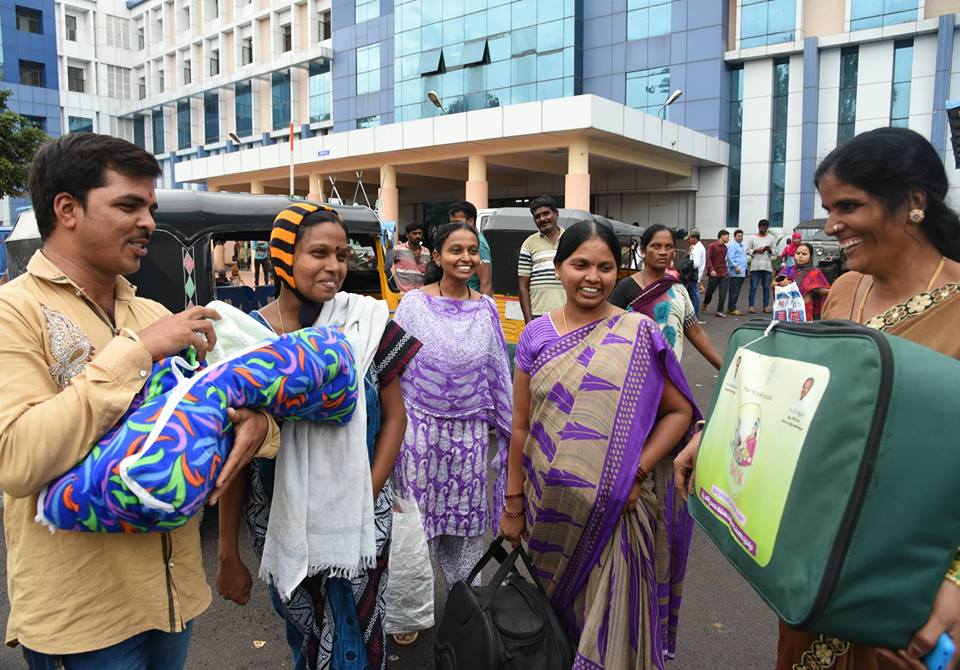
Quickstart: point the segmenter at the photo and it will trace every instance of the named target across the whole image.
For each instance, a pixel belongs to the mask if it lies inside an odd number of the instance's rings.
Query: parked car
[[[827,220],[826,218],[818,218],[800,222],[794,230],[780,237],[777,244],[777,252],[778,256],[789,243],[793,232],[800,232],[802,241],[809,243],[813,247],[816,264],[824,273],[832,284],[846,269],[846,260],[842,252],[838,241],[824,231]]]

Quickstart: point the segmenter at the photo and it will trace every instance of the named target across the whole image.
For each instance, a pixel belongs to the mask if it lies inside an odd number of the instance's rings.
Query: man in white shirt
[[[755,313],[755,293],[758,285],[762,286],[763,302],[763,313],[770,313],[772,269],[772,252],[776,245],[775,237],[769,234],[769,221],[762,218],[758,223],[758,234],[750,237],[745,246],[746,255],[750,260],[750,281],[748,303],[750,313]]]
[[[701,232],[697,229],[692,229],[688,235],[689,246],[688,249],[689,256],[697,272],[697,277],[695,281],[691,280],[685,282],[685,286],[688,292],[698,320],[700,320],[701,303],[700,286],[706,266],[706,250],[704,246],[701,242]]]

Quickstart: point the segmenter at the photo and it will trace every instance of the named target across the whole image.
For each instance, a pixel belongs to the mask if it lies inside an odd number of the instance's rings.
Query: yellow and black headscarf
[[[270,238],[270,257],[275,278],[280,283],[287,286],[298,298],[302,304],[300,319],[302,327],[312,326],[319,315],[321,305],[308,300],[297,288],[293,269],[294,251],[298,229],[307,217],[319,211],[330,212],[338,216],[335,209],[326,205],[302,202],[292,204],[280,212],[274,220]]]

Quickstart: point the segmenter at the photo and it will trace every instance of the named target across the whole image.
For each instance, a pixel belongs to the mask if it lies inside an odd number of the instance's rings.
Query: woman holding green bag
[[[851,271],[836,280],[823,311],[823,318],[851,320],[918,343],[960,360],[960,268],[960,219],[945,203],[949,185],[942,162],[933,147],[920,135],[907,129],[883,128],[858,135],[833,151],[820,165],[814,178],[829,219],[824,230],[838,239]],[[781,623],[776,670],[925,670],[923,659],[944,632],[960,644],[960,552],[931,604],[931,616],[904,650],[881,650],[849,643],[829,636],[795,631]],[[677,486],[690,491],[699,440],[694,440],[675,460]],[[960,657],[957,653],[949,667],[956,668]]]

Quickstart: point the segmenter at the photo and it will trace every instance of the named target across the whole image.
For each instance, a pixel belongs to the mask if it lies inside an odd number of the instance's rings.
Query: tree
[[[29,167],[35,153],[42,143],[48,139],[47,134],[35,126],[26,118],[7,107],[7,100],[12,93],[10,90],[0,90],[0,197],[21,195],[25,191]]]

